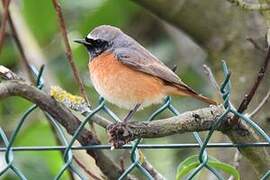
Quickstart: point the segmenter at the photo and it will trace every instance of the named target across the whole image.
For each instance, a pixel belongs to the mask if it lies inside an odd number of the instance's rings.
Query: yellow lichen
[[[143,154],[141,150],[139,150],[139,159],[142,164],[145,160],[144,154]]]
[[[73,95],[69,93],[61,88],[57,86],[52,86],[50,90],[50,94],[56,101],[60,102],[73,109],[76,110],[80,111],[86,107],[87,105],[86,101],[81,97],[79,96]]]

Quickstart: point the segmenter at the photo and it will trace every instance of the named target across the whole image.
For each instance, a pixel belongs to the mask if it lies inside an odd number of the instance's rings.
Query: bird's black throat
[[[93,40],[95,39],[90,39],[86,37],[85,40],[88,43],[83,45],[87,46],[86,47],[91,56],[91,58],[94,58],[100,55],[101,54],[110,47],[109,42],[105,41],[106,40],[99,39]]]

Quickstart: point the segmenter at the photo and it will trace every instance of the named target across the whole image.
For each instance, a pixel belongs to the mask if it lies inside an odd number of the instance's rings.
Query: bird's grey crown
[[[107,25],[102,25],[93,29],[87,36],[87,38],[95,40],[100,39],[108,42],[109,44],[110,45],[108,50],[120,48],[125,47],[129,47],[133,45],[134,44],[138,45],[138,43],[134,40],[121,31],[119,28],[113,26]]]
[[[99,39],[104,40],[108,42],[110,42],[112,41],[117,37],[122,34],[122,31],[118,28],[108,25],[103,25],[99,26],[93,29],[87,36],[87,38],[95,40]]]

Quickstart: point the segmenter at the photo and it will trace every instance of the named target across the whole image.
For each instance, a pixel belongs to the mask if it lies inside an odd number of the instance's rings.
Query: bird
[[[73,40],[85,46],[90,57],[88,66],[90,74],[90,78],[96,91],[107,101],[120,107],[130,111],[122,121],[126,122],[133,116],[135,112],[153,104],[160,104],[166,96],[190,96],[206,103],[216,105],[217,102],[207,97],[197,93],[197,92],[183,82],[174,72],[161,61],[130,36],[126,34],[118,28],[110,25],[101,25],[96,27],[83,39]]]

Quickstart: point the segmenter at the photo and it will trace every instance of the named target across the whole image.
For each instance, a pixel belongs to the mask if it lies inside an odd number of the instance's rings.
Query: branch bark
[[[213,124],[224,112],[223,106],[211,106],[209,107],[200,109],[193,111],[186,112],[180,115],[169,118],[147,122],[131,122],[127,123],[121,122],[113,124],[108,127],[108,132],[113,144],[114,142],[117,148],[120,145],[125,144],[137,138],[156,138],[163,137],[175,134],[180,134],[188,132],[202,131],[206,131],[210,129]],[[225,126],[223,124],[223,128],[221,125],[218,130],[224,130]],[[230,119],[232,116],[229,116],[225,119]]]

